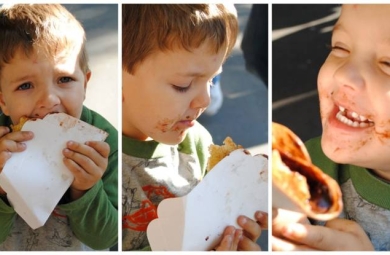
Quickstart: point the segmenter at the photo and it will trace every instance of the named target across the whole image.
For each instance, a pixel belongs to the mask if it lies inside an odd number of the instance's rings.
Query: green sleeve
[[[90,247],[99,250],[108,248],[113,246],[117,243],[118,237],[118,188],[118,154],[116,150],[114,155],[110,157],[108,169],[102,179],[98,183],[79,199],[66,204],[58,205],[67,215],[72,229],[78,239]]]
[[[0,243],[2,243],[6,240],[10,233],[15,219],[16,213],[14,209],[10,206],[6,196],[1,195],[0,198]],[[10,127],[11,121],[9,117],[1,113],[0,118],[0,126],[6,126]]]
[[[188,154],[195,153],[198,158],[202,172],[203,177],[206,173],[206,169],[210,153],[209,152],[209,146],[213,143],[212,138],[210,134],[200,123],[196,122],[196,124],[187,135],[185,139],[179,146],[179,151]]]
[[[7,201],[6,197],[2,196],[1,195],[0,204],[0,243],[4,242],[8,236],[12,228],[16,214],[16,213],[13,208],[8,205],[7,205],[6,201]]]

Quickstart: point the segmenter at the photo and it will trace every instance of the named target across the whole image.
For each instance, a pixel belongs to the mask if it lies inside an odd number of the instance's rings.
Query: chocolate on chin
[[[312,163],[306,148],[300,138],[293,133],[289,128],[277,123],[272,123],[272,192],[273,196],[272,200],[273,207],[301,212],[311,218],[319,220],[329,220],[338,216],[342,209],[342,198],[340,188],[336,181],[324,173],[316,166]]]

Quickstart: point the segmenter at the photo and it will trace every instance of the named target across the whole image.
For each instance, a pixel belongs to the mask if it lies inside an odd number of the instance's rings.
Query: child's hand
[[[311,251],[315,250],[328,251],[350,251],[354,250],[359,251],[370,250],[374,250],[373,245],[364,231],[356,222],[344,219],[335,219],[327,222],[326,226],[316,226],[308,224],[293,223],[286,225],[281,234],[284,239],[275,237],[273,237],[272,244],[272,249],[278,251]]]
[[[239,250],[242,251],[257,251],[261,250],[260,246],[256,242],[259,237],[261,233],[261,229],[268,229],[268,214],[263,212],[257,211],[255,215],[256,222],[249,218],[245,216],[239,216],[237,220],[239,225],[243,229],[237,229],[229,225],[225,230],[223,234],[223,238],[220,244],[216,249],[218,251],[228,251],[226,250],[235,251]]]
[[[243,231],[232,226],[229,226],[225,228],[222,239],[220,243],[214,250],[217,251],[237,251],[238,249],[238,245],[243,234]]]
[[[275,237],[282,237],[282,233],[286,226],[292,223],[295,223],[310,224],[310,223],[306,215],[297,212],[284,209],[276,208],[272,208],[272,235]]]
[[[63,150],[64,162],[67,167],[73,174],[75,178],[70,188],[71,199],[75,200],[82,196],[85,192],[94,186],[102,177],[107,167],[110,148],[108,144],[104,142],[92,141],[86,142],[85,144],[81,144],[70,140],[67,144],[67,148]]]
[[[26,146],[23,142],[30,140],[33,138],[33,133],[29,131],[27,131],[11,132],[9,128],[5,126],[0,126],[0,174],[2,170],[8,159],[11,158],[13,152],[21,152],[25,150]],[[5,192],[0,186],[0,194],[5,194]]]

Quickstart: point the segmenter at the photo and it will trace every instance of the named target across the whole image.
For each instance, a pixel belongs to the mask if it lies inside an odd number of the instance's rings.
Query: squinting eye
[[[337,50],[347,51],[347,50],[339,46],[332,46],[331,49],[332,51]]]
[[[184,87],[173,85],[171,86],[177,91],[181,93],[184,93],[188,91],[190,87],[191,86]]]
[[[67,83],[72,81],[74,80],[70,77],[61,77],[59,81],[61,83]]]
[[[31,83],[25,83],[21,85],[16,89],[19,90],[26,90],[31,88],[32,87]]]
[[[380,62],[387,67],[390,67],[390,62],[384,61]]]
[[[335,56],[336,57],[343,58],[348,57],[350,53],[349,50],[343,47],[338,45],[333,45],[335,46],[331,46],[331,54]]]
[[[381,69],[386,75],[390,75],[390,62],[388,61],[381,61],[380,64]]]

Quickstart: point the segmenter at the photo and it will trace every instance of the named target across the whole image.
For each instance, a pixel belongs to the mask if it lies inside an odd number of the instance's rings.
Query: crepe
[[[209,148],[210,156],[208,160],[207,171],[210,171],[215,165],[232,152],[238,149],[244,148],[240,145],[238,145],[234,143],[231,137],[226,137],[221,146],[212,144]]]
[[[11,126],[12,132],[22,131],[21,130],[22,128],[25,123],[29,120],[31,119],[29,118],[24,116],[23,115],[20,119],[18,124],[12,125]]]
[[[310,218],[321,220],[329,220],[338,216],[342,209],[342,205],[341,192],[338,183],[333,179],[321,171],[319,168],[312,164],[310,157],[302,141],[290,130],[286,127],[277,123],[272,123],[272,177],[273,207],[286,209],[300,212],[305,214]]]

